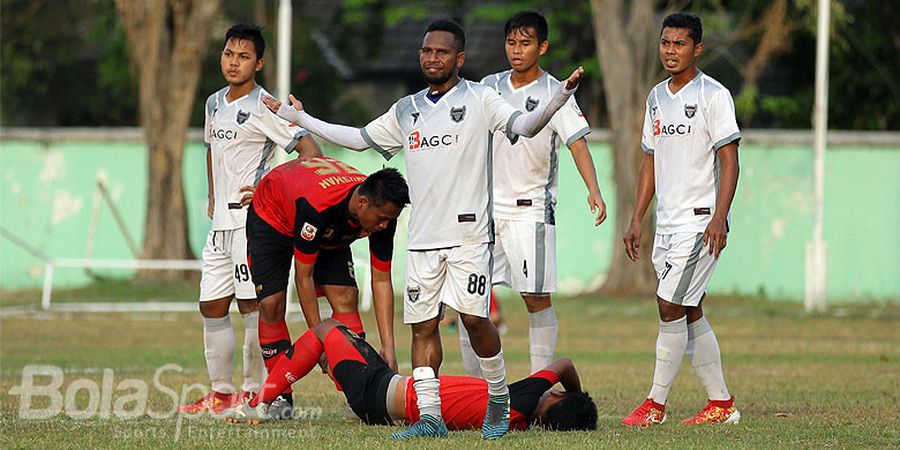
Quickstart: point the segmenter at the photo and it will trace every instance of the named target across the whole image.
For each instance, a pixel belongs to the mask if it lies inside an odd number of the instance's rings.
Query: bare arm
[[[298,157],[303,158],[315,158],[322,157],[323,153],[317,142],[313,138],[310,134],[300,139],[299,143],[295,149],[298,153]]]
[[[738,151],[738,144],[734,142],[720,148],[716,153],[721,165],[721,172],[719,178],[719,188],[715,214],[711,219],[704,233],[704,245],[709,245],[709,254],[714,254],[717,259],[721,252],[725,248],[728,230],[727,223],[728,214],[735,194],[739,174]]]
[[[599,225],[607,218],[606,206],[601,194],[597,179],[593,161],[585,139],[581,138],[576,141],[569,147],[577,169],[588,191],[587,201],[592,213],[596,213],[595,226]]]
[[[314,264],[305,264],[295,259],[295,283],[297,287],[299,300],[307,325],[311,329],[321,321],[319,311],[315,285],[313,279],[313,274]]]
[[[630,226],[624,237],[625,249],[627,255],[633,261],[639,260],[639,251],[642,232],[641,227],[641,223],[646,212],[655,193],[655,180],[654,155],[645,153],[640,171],[637,192],[637,202],[631,220]]]
[[[557,374],[559,382],[567,392],[577,392],[581,391],[581,384],[579,375],[572,361],[568,358],[561,358],[556,360],[544,369],[551,371]]]
[[[206,157],[207,170],[208,186],[208,208],[207,213],[209,218],[212,219],[213,218],[215,205],[214,200],[214,190],[213,179],[212,164],[211,149],[208,147]]]
[[[395,351],[394,328],[393,329],[394,296],[390,272],[383,272],[373,268],[372,273],[371,285],[375,310],[376,321],[382,348],[381,355],[392,369],[397,372],[397,365]]]

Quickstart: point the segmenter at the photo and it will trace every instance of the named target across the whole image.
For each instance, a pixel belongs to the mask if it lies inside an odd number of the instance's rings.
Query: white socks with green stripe
[[[656,363],[653,380],[653,385],[648,396],[657,403],[665,405],[668,393],[679,369],[687,347],[688,335],[686,316],[670,322],[660,321],[660,328],[656,348]]]
[[[439,393],[440,386],[440,382],[432,368],[428,366],[422,367],[417,367],[413,369],[414,389],[417,396],[417,405],[419,410],[420,416],[428,415],[441,420],[441,401]]]
[[[221,318],[203,318],[204,324],[204,352],[211,383],[212,390],[221,393],[234,393],[234,387],[232,381],[232,363],[235,347],[235,336],[230,317],[228,314]]]
[[[558,336],[558,322],[555,312],[552,307],[533,313],[529,313],[529,334],[531,369],[531,374],[548,366],[552,361],[555,348]]]
[[[725,384],[721,361],[720,349],[715,334],[705,316],[688,325],[688,335],[687,354],[694,370],[706,390],[709,400],[729,400],[731,396]]]
[[[242,315],[244,324],[243,359],[243,381],[242,390],[250,392],[259,392],[262,382],[265,378],[265,368],[260,347],[258,331],[259,312],[255,311],[250,313]]]

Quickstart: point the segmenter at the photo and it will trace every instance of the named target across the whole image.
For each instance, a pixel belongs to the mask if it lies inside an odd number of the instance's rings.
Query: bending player
[[[358,310],[358,290],[354,276],[350,242],[368,236],[372,267],[371,285],[383,357],[391,367],[396,367],[393,326],[393,290],[390,271],[397,217],[409,200],[407,184],[398,171],[392,168],[382,169],[368,177],[345,163],[326,157],[294,160],[276,167],[260,183],[248,212],[247,228],[251,270],[259,301],[260,317],[260,341],[266,365],[270,372],[291,346],[290,335],[284,319],[287,284],[292,261],[295,261],[295,279],[302,311],[310,329],[320,321],[317,299],[317,287],[323,291],[333,310],[332,316],[359,334],[364,333]],[[274,416],[287,412],[292,404],[289,385],[275,408]]]
[[[594,225],[599,225],[606,219],[606,206],[600,191],[591,155],[585,139],[590,129],[574,98],[570,98],[537,136],[512,142],[499,135],[494,135],[493,144],[495,241],[493,283],[506,285],[520,293],[529,314],[529,331],[531,370],[535,371],[552,362],[558,334],[558,321],[551,302],[551,294],[556,291],[556,221],[555,212],[557,199],[559,150],[562,143],[568,147],[587,191],[587,203],[595,216]],[[544,17],[535,12],[520,12],[509,19],[505,26],[505,50],[511,69],[485,77],[481,82],[499,92],[502,98],[521,111],[530,111],[548,102],[561,82],[540,67],[540,58],[549,48],[547,23]],[[459,332],[464,368],[469,375],[479,376],[480,369],[465,328],[460,328]]]
[[[268,113],[259,99],[268,93],[255,81],[255,74],[263,68],[265,44],[259,26],[237,23],[227,31],[220,59],[221,71],[228,85],[208,97],[205,109],[204,142],[207,148],[208,212],[212,224],[202,255],[199,307],[204,323],[204,353],[211,382],[209,394],[188,405],[181,406],[180,410],[195,413],[205,411],[219,412],[247,400],[259,389],[264,373],[258,334],[259,316],[253,282],[248,268],[245,224],[248,204],[252,198],[254,188],[271,167],[276,145],[288,152],[296,150],[302,156],[322,155],[320,149],[308,132]],[[229,312],[230,305],[235,297],[244,323],[243,362],[243,383],[240,393],[236,393],[232,380],[232,362],[235,351],[235,335]]]
[[[664,68],[671,76],[654,87],[648,95],[641,144],[644,154],[638,186],[637,199],[630,226],[624,237],[625,251],[632,261],[638,261],[641,237],[641,221],[655,193],[657,198],[655,238],[651,258],[659,279],[656,299],[659,313],[659,331],[656,347],[656,364],[651,388],[646,400],[623,420],[622,424],[630,426],[648,426],[664,422],[667,396],[686,353],[707,394],[710,402],[695,416],[682,422],[686,424],[737,423],[741,417],[725,384],[717,338],[702,311],[702,302],[720,254],[726,245],[730,207],[736,190],[738,175],[738,143],[741,138],[730,93],[724,86],[697,68],[696,61],[703,51],[701,21],[697,16],[676,12],[664,19],[659,42],[659,56]]]
[[[391,436],[400,439],[422,436],[444,436],[447,430],[441,416],[440,381],[436,376],[443,358],[438,325],[445,305],[459,311],[462,325],[467,329],[483,375],[489,386],[488,412],[482,425],[484,439],[498,439],[508,431],[509,399],[504,359],[498,332],[488,318],[493,236],[491,201],[491,135],[498,131],[512,140],[536,135],[574,92],[584,69],[579,68],[555,90],[549,101],[525,114],[518,111],[487,86],[461,79],[458,72],[465,60],[465,34],[458,24],[443,19],[430,24],[424,35],[419,54],[420,67],[429,88],[400,99],[387,112],[361,129],[327,123],[308,115],[300,102],[292,96],[290,106],[269,97],[265,101],[270,110],[335,144],[357,150],[373,148],[389,159],[401,150],[405,151],[413,207],[409,223],[406,292],[404,303],[404,321],[413,327],[412,364],[421,419],[405,431]]]
[[[336,320],[326,319],[304,334],[295,342],[289,357],[282,360],[270,374],[261,393],[249,402],[225,412],[225,420],[236,423],[259,423],[271,419],[267,409],[278,393],[310,372],[324,352],[331,370],[330,374],[343,391],[354,413],[365,423],[371,425],[391,425],[399,421],[416,422],[420,416],[412,377],[398,375],[365,340]],[[555,431],[596,430],[597,410],[595,404],[589,395],[581,390],[581,382],[576,368],[569,359],[563,358],[523,379],[509,385],[511,410],[509,427],[514,430],[524,430],[533,425]],[[486,414],[488,387],[485,380],[473,377],[441,376],[442,414],[448,428],[452,430],[476,429],[480,427]],[[566,391],[551,390],[558,381]]]

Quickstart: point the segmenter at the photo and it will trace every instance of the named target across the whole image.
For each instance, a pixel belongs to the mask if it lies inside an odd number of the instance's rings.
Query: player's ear
[[[695,44],[694,53],[694,57],[697,58],[702,54],[703,50],[703,44],[702,42]]]
[[[465,59],[465,53],[466,52],[462,51],[457,53],[457,64],[456,64],[458,68],[463,66]]]
[[[541,56],[545,55],[549,48],[549,41],[545,40],[546,41],[541,42],[539,48],[539,56]]]
[[[263,69],[264,66],[266,61],[264,58],[259,58],[256,63],[255,67],[255,71],[258,72]]]

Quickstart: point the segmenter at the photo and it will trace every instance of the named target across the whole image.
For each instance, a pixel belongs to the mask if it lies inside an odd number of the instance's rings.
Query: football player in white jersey
[[[221,69],[228,86],[209,96],[205,110],[204,142],[207,148],[208,212],[212,225],[202,255],[199,308],[204,320],[204,348],[212,388],[209,394],[180,409],[187,412],[222,411],[248,399],[259,390],[264,371],[258,335],[258,308],[255,289],[248,266],[245,227],[247,206],[252,198],[254,186],[269,171],[276,146],[306,156],[320,155],[321,151],[307,131],[270,114],[259,99],[267,93],[255,81],[255,74],[264,67],[264,41],[259,26],[237,23],[227,31],[220,59]],[[243,384],[240,392],[236,392],[232,380],[232,361],[235,350],[235,336],[229,313],[230,304],[236,297],[245,327],[243,350]]]
[[[542,131],[532,138],[521,138],[514,144],[499,133],[494,135],[494,199],[495,237],[493,283],[505,285],[521,293],[529,314],[530,353],[532,373],[552,362],[558,334],[558,322],[551,303],[551,293],[556,291],[556,248],[555,207],[557,199],[559,148],[564,143],[570,150],[575,164],[588,191],[587,202],[595,216],[595,226],[606,219],[606,206],[600,192],[592,159],[585,138],[590,129],[574,98],[570,98]],[[560,82],[540,67],[539,60],[549,49],[547,20],[537,12],[527,11],[514,14],[505,25],[505,50],[511,69],[485,77],[481,82],[496,90],[504,99],[520,111],[530,111],[549,100]],[[465,328],[461,326],[459,335],[464,366],[469,375],[479,376],[480,368]]]
[[[739,169],[738,146],[741,136],[736,120],[731,93],[722,85],[697,69],[696,60],[703,51],[701,21],[691,14],[677,13],[664,18],[659,45],[659,54],[663,67],[671,76],[654,87],[648,96],[641,145],[645,154],[640,172],[637,200],[630,227],[624,237],[625,251],[631,260],[638,261],[641,237],[641,221],[655,193],[657,198],[656,231],[651,258],[659,280],[657,292],[660,326],[656,347],[656,363],[651,390],[646,400],[622,421],[624,425],[647,426],[664,422],[667,395],[686,353],[710,400],[699,414],[682,422],[686,424],[721,423],[737,423],[741,417],[725,384],[717,339],[701,308],[706,289],[720,255],[726,245],[730,207],[736,190]]]
[[[400,99],[384,114],[361,129],[325,123],[309,115],[298,100],[291,97],[292,105],[282,104],[271,97],[265,100],[271,110],[333,143],[356,150],[372,148],[389,158],[401,150],[405,151],[412,209],[409,224],[406,293],[404,304],[404,321],[412,325],[413,336],[412,361],[420,420],[405,431],[391,436],[400,439],[422,436],[445,436],[447,431],[442,419],[437,372],[443,358],[438,327],[444,304],[457,310],[471,337],[490,395],[482,432],[484,439],[498,439],[507,432],[509,423],[509,393],[499,335],[488,318],[493,243],[492,196],[492,132],[504,133],[510,140],[536,135],[573,93],[583,72],[581,67],[556,89],[549,101],[526,114],[517,111],[488,86],[458,78],[458,72],[465,59],[465,36],[458,24],[439,19],[428,26],[419,53],[420,67],[428,85],[427,89]]]

